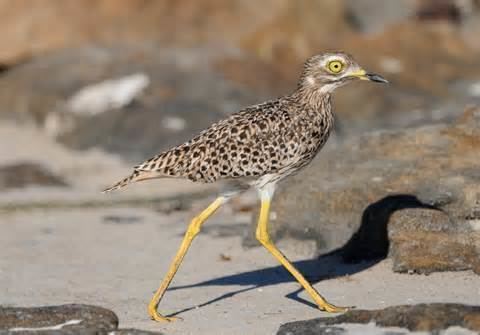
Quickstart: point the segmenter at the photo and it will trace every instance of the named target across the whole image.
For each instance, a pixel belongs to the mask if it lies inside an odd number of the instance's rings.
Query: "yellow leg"
[[[178,251],[174,258],[166,275],[157,291],[155,293],[148,306],[148,313],[153,320],[160,321],[172,321],[176,318],[162,316],[157,310],[159,304],[164,294],[172,280],[178,269],[195,236],[198,234],[203,223],[224,203],[225,199],[224,197],[219,197],[201,213],[192,220],[186,232],[183,240]]]
[[[311,285],[303,276],[274,245],[271,241],[268,232],[268,224],[270,208],[270,198],[264,199],[262,196],[260,215],[256,232],[256,237],[267,250],[288,270],[303,287],[315,302],[321,310],[334,313],[347,311],[349,308],[334,306],[324,299]]]

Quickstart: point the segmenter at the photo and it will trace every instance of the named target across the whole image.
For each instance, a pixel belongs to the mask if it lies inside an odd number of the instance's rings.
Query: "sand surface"
[[[149,320],[146,313],[146,304],[167,269],[170,260],[180,241],[189,213],[159,214],[147,209],[114,208],[108,209],[50,211],[37,210],[25,213],[2,214],[0,223],[2,252],[0,260],[0,288],[3,304],[19,306],[47,305],[69,303],[95,304],[114,310],[121,320],[121,326],[164,331],[168,334],[273,334],[281,323],[327,315],[298,300],[309,300],[303,291],[295,299],[287,298],[299,288],[262,248],[242,249],[240,237],[218,237],[214,227],[221,229],[228,224],[228,217],[220,214],[210,223],[208,233],[199,235],[161,306],[163,313],[180,315],[184,321],[167,324],[158,324]],[[333,302],[340,305],[355,305],[362,308],[381,308],[389,305],[425,302],[456,302],[472,304],[480,304],[480,278],[469,272],[439,273],[428,276],[393,274],[389,261],[384,261],[355,274],[317,282],[315,287]],[[309,260],[308,248],[296,248],[296,243],[290,243],[282,247],[293,260]],[[332,271],[332,264],[326,264],[324,270],[305,263],[302,268],[311,277],[315,277],[315,272]],[[114,223],[107,219],[115,216],[126,218],[124,223]],[[222,254],[232,260],[222,260]]]

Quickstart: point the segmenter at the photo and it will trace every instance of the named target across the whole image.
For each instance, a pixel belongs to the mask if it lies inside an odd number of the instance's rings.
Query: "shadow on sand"
[[[354,274],[369,268],[387,257],[389,248],[388,232],[387,227],[391,215],[398,210],[410,208],[418,208],[439,209],[430,205],[421,202],[413,195],[391,195],[371,204],[364,210],[359,228],[345,245],[329,253],[316,258],[297,261],[292,264],[313,284],[322,280],[335,278]],[[275,266],[221,277],[193,284],[173,287],[168,290],[175,290],[206,286],[219,286],[224,285],[247,286],[241,289],[230,292],[198,305],[186,308],[170,315],[174,316],[196,308],[200,308],[243,292],[267,286],[296,281],[281,265]],[[304,289],[300,288],[286,295],[287,298],[300,302],[317,309],[316,304],[299,297],[299,293]]]

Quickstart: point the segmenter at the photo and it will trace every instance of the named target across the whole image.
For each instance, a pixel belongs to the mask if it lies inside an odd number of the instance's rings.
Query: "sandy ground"
[[[180,241],[188,214],[182,213],[163,215],[144,209],[115,208],[109,209],[48,211],[2,214],[0,223],[2,252],[0,260],[0,290],[3,304],[19,306],[47,305],[69,303],[82,303],[99,305],[114,310],[121,320],[121,326],[163,331],[167,334],[273,334],[283,322],[322,316],[326,315],[303,302],[286,298],[299,288],[262,248],[242,249],[240,237],[215,236],[228,222],[227,216],[219,214],[209,225],[208,233],[199,235],[161,306],[161,310],[168,314],[177,313],[185,320],[169,324],[158,324],[149,320],[146,313],[146,304],[167,268],[170,260]],[[388,261],[384,261],[355,274],[318,282],[316,288],[335,303],[342,305],[355,305],[362,308],[381,308],[389,305],[425,302],[458,302],[472,304],[480,304],[480,278],[470,272],[433,274],[428,276],[394,274]],[[295,242],[282,247],[293,260],[309,260],[308,248],[297,248]],[[311,277],[322,268],[319,262],[317,271],[307,264],[301,268]],[[113,216],[130,218],[123,223],[114,223],[107,219]],[[230,257],[230,261],[222,260],[221,254]],[[299,298],[308,298],[303,291]],[[330,263],[324,270],[332,270]]]
[[[67,178],[74,187],[69,190],[32,189],[3,192],[0,198],[0,207],[9,208],[0,212],[0,296],[2,305],[29,306],[80,303],[99,305],[116,311],[122,326],[161,331],[167,334],[274,334],[281,323],[328,315],[312,307],[304,291],[298,294],[298,286],[265,250],[258,248],[244,249],[241,245],[241,235],[249,219],[248,215],[238,215],[228,207],[221,211],[207,224],[203,233],[199,235],[160,307],[162,312],[183,317],[183,321],[161,324],[150,321],[146,313],[146,305],[167,269],[171,259],[179,244],[188,221],[209,199],[200,199],[188,208],[170,212],[160,211],[153,205],[138,206],[121,205],[118,200],[149,196],[170,197],[199,190],[190,184],[165,181],[131,188],[120,194],[109,196],[112,202],[102,207],[74,206],[83,201],[103,201],[97,190],[128,172],[127,165],[116,158],[100,152],[75,153],[62,148],[30,130],[0,126],[2,136],[7,132],[10,139],[16,140],[16,151],[0,141],[0,154],[4,163],[26,160],[41,162]],[[452,302],[480,304],[480,277],[470,272],[438,273],[427,276],[394,274],[388,260],[375,264],[364,264],[348,267],[339,265],[332,259],[312,261],[314,248],[310,243],[289,241],[279,245],[309,278],[316,281],[315,287],[334,303],[368,309],[400,304],[412,304],[422,302]],[[34,203],[61,203],[60,208],[13,209],[15,204]]]

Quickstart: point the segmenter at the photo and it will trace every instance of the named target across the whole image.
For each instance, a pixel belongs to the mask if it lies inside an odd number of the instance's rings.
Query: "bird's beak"
[[[364,70],[362,69],[360,70],[359,70],[350,74],[350,76],[358,78],[361,80],[367,80],[380,83],[389,83],[386,79],[381,76],[377,74],[372,73],[368,73]]]

